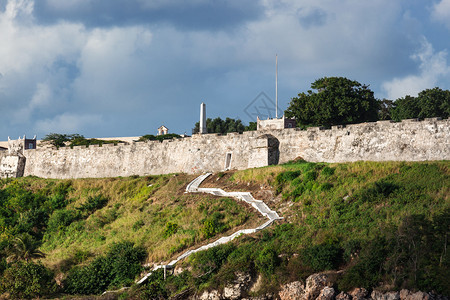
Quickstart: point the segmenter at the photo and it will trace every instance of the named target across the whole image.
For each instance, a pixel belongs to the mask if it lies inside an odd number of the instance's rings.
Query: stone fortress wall
[[[246,132],[242,134],[232,133],[226,135],[204,134],[186,138],[162,141],[136,142],[126,145],[117,145],[105,144],[101,147],[97,146],[77,146],[73,148],[47,149],[41,148],[22,151],[26,160],[24,176],[31,175],[47,178],[75,178],[129,176],[134,175],[152,175],[182,172],[189,173],[216,172],[228,169],[243,169],[287,162],[299,157],[312,162],[349,162],[362,160],[369,161],[409,161],[450,160],[450,119],[443,120],[432,118],[421,121],[413,120],[404,120],[400,122],[382,121],[342,126],[333,126],[332,129],[310,128],[304,131],[297,128],[285,129],[271,129]]]

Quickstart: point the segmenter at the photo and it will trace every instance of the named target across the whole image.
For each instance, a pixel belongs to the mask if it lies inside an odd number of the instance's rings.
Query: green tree
[[[138,141],[143,141],[156,140],[161,142],[164,140],[168,139],[181,138],[181,136],[177,134],[169,133],[171,134],[160,135],[154,136],[156,135],[149,134],[141,136]]]
[[[46,141],[57,147],[61,147],[65,146],[65,143],[72,140],[76,140],[85,139],[84,136],[77,134],[64,134],[54,133],[50,133],[45,136],[42,141]]]
[[[392,111],[395,106],[394,101],[386,99],[385,99],[378,101],[379,105],[378,119],[381,120],[392,120],[392,116],[391,115]]]
[[[356,123],[371,121],[376,121],[378,116],[378,102],[374,97],[374,93],[367,86],[343,77],[325,77],[315,81],[311,86],[316,92],[310,90],[306,93],[300,93],[298,96],[291,99],[290,105],[285,112],[286,117],[290,118],[295,117],[299,126],[326,126]]]
[[[249,122],[249,124],[247,127],[246,125],[244,131],[253,131],[257,130],[257,123],[255,122]]]
[[[141,247],[135,247],[133,243],[128,241],[124,241],[119,243],[113,244],[108,252],[105,256],[101,256],[97,258],[88,265],[82,266],[77,266],[70,270],[65,283],[65,291],[72,294],[98,294],[104,291],[108,288],[116,288],[125,285],[131,285],[134,279],[142,270],[141,262],[146,258],[147,254],[145,250]]]
[[[430,89],[426,89],[419,93],[417,97],[407,96],[396,100],[392,109],[392,119],[399,121],[403,119],[419,118],[423,119],[424,118],[438,117],[447,118],[450,116],[450,90],[443,90],[437,87]]]
[[[414,97],[408,95],[404,97],[397,99],[394,103],[394,105],[391,112],[391,116],[393,120],[398,121],[405,119],[417,118],[419,114],[419,106],[418,99]]]
[[[21,235],[14,238],[10,244],[8,260],[13,261],[23,260],[28,261],[35,258],[41,258],[45,257],[45,254],[39,250],[38,251],[39,242],[34,240],[29,234],[26,233]]]
[[[42,140],[48,142],[53,145],[57,147],[64,147],[68,143],[70,147],[77,146],[85,146],[94,145],[113,144],[123,143],[122,141],[116,140],[101,140],[93,138],[89,139],[85,138],[83,135],[77,134],[65,134],[51,133],[46,135]]]
[[[233,119],[228,117],[224,120],[219,117],[214,119],[208,118],[206,121],[207,133],[217,133],[224,134],[233,132],[237,132],[241,133],[244,131],[256,130],[256,123],[252,122],[247,126],[244,125],[240,119]],[[196,122],[193,132],[194,134],[199,132],[199,122]]]
[[[0,281],[0,290],[2,293],[6,292],[10,293],[13,298],[19,299],[34,298],[50,294],[56,291],[56,283],[53,278],[53,274],[50,270],[46,268],[40,263],[37,264],[32,262],[18,262],[6,269]]]

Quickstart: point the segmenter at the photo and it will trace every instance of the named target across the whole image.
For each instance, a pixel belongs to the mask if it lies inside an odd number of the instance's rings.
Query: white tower
[[[206,107],[205,103],[202,102],[200,106],[200,120],[199,133],[201,134],[205,134],[207,133],[206,120]]]

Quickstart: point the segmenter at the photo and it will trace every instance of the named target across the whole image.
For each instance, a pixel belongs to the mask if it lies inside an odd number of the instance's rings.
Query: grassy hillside
[[[0,251],[3,263],[0,272],[16,263],[11,256],[19,239],[24,240],[47,255],[40,259],[43,265],[54,272],[55,276],[63,283],[72,270],[77,266],[88,266],[97,259],[125,241],[132,242],[127,246],[143,248],[146,254],[138,261],[150,265],[171,259],[191,247],[198,246],[216,238],[218,235],[233,232],[238,228],[255,227],[262,223],[262,218],[248,207],[232,199],[196,194],[184,194],[185,186],[196,176],[178,175],[97,179],[51,180],[31,177],[0,181]],[[124,280],[103,286],[114,288],[133,281]],[[138,270],[130,275],[131,279],[142,270]],[[97,282],[93,285],[101,285]]]
[[[260,286],[251,293],[256,295],[277,290],[282,283],[304,279],[312,273],[327,270],[345,270],[338,281],[337,288],[344,291],[356,287],[391,289],[407,288],[449,294],[450,260],[448,235],[450,230],[450,162],[407,163],[397,162],[363,162],[339,164],[309,163],[299,161],[277,166],[215,174],[203,185],[221,187],[227,190],[251,191],[257,199],[263,199],[286,219],[257,234],[242,237],[229,244],[196,254],[180,264],[184,271],[163,281],[161,273],[155,273],[147,284],[129,290],[121,297],[168,298],[174,295],[187,295],[203,289],[220,288],[235,277],[236,271],[262,276]],[[252,209],[232,200],[201,194],[184,194],[184,187],[195,177],[186,175],[166,175],[134,178],[85,179],[75,180],[49,180],[33,178],[0,181],[0,248],[2,254],[0,291],[11,291],[11,282],[25,274],[41,284],[41,294],[56,292],[90,294],[131,283],[144,263],[156,263],[173,258],[189,248],[198,246],[237,229],[255,227],[264,221]],[[41,251],[47,254],[41,263],[15,263],[11,254],[18,244],[18,239],[31,241]],[[44,284],[55,277],[60,286]]]
[[[240,272],[263,275],[258,289],[249,294],[256,295],[277,291],[282,283],[298,280],[303,280],[312,273],[328,270],[344,270],[338,281],[336,289],[347,292],[354,287],[377,288],[382,290],[417,289],[449,295],[450,261],[449,245],[450,221],[450,162],[411,163],[393,162],[363,162],[339,164],[309,163],[300,161],[277,166],[239,171],[232,174],[216,174],[205,185],[219,185],[230,190],[247,188],[264,197],[270,198],[270,193],[262,193],[261,189],[271,187],[275,201],[268,201],[286,220],[256,235],[243,237],[232,244],[219,247],[193,256],[184,264],[188,271],[165,282],[160,280],[161,274],[156,274],[151,282],[137,291],[146,295],[161,295],[167,297],[193,289],[220,289]]]

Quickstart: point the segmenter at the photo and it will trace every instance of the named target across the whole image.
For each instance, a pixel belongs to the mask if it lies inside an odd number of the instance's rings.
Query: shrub
[[[77,209],[84,212],[88,214],[91,214],[97,210],[104,207],[107,203],[109,199],[107,199],[101,195],[98,195],[93,197],[89,196],[86,202],[79,207]]]
[[[331,168],[331,167],[326,166],[322,169],[321,174],[322,176],[327,177],[332,176],[334,174],[335,170],[335,168]]]
[[[287,171],[278,174],[275,179],[276,192],[277,194],[281,193],[282,190],[285,184],[292,181],[301,175],[301,171]]]
[[[169,294],[165,286],[166,285],[164,279],[163,271],[162,270],[158,270],[158,271],[152,273],[151,275],[148,279],[142,296],[146,299],[167,299],[169,298]]]
[[[369,289],[376,286],[382,277],[383,271],[383,264],[387,255],[387,250],[386,248],[387,244],[385,239],[379,237],[367,243],[367,245],[362,249],[355,265],[351,266],[344,274],[342,278],[338,282],[338,287],[340,290],[347,291],[355,287],[362,287]]]
[[[55,232],[61,229],[65,229],[67,227],[73,222],[79,219],[80,217],[79,213],[77,211],[69,209],[62,209],[58,210],[55,210],[51,216],[49,218],[47,231],[50,232]]]
[[[204,221],[203,224],[201,231],[203,235],[205,238],[209,238],[220,232],[224,231],[226,228],[222,222],[221,220],[224,218],[224,215],[218,212],[216,212],[212,214],[212,216]]]
[[[27,263],[19,262],[14,264],[5,270],[0,282],[0,289],[2,293],[6,292],[10,293],[12,297],[22,299],[39,297],[50,294],[56,291],[56,283],[53,278],[53,274],[50,270],[46,268],[40,263],[35,263],[31,262]]]
[[[125,241],[117,244],[113,244],[106,256],[99,257],[90,264],[82,267],[77,266],[70,271],[66,281],[66,292],[73,294],[98,294],[110,287],[118,287],[122,285],[127,285],[132,283],[134,278],[142,271],[141,262],[146,256],[146,251],[140,247],[135,247],[132,242]]]
[[[171,236],[177,232],[178,228],[178,224],[169,222],[167,222],[166,225],[164,234],[164,238],[167,238]]]
[[[143,220],[139,220],[137,221],[133,224],[132,229],[134,231],[138,231],[141,227],[145,225],[145,224]]]
[[[277,255],[275,251],[269,246],[267,246],[261,251],[255,261],[256,267],[263,273],[267,275],[271,275],[275,272],[275,268],[278,264],[279,260]]]
[[[326,182],[324,183],[323,183],[319,186],[319,190],[322,191],[327,191],[333,188],[333,184]]]
[[[60,209],[64,208],[68,204],[67,195],[71,187],[72,182],[70,181],[65,181],[57,184],[53,191],[53,193],[49,199],[49,202],[52,209]]]
[[[312,170],[311,170],[307,172],[303,175],[303,181],[306,182],[314,181],[317,177],[317,175],[316,171]]]
[[[342,262],[343,251],[337,244],[331,243],[325,243],[307,248],[302,251],[302,255],[304,260],[304,263],[312,268],[316,272],[326,270],[336,269]]]
[[[231,253],[235,250],[235,246],[232,244],[223,244],[225,245],[220,245],[209,249],[205,251],[197,252],[191,256],[190,261],[196,270],[205,273],[210,272],[214,270],[219,269],[226,260]]]
[[[275,179],[275,181],[277,185],[281,185],[285,184],[285,183],[293,180],[301,175],[301,171],[287,171],[278,174]]]

